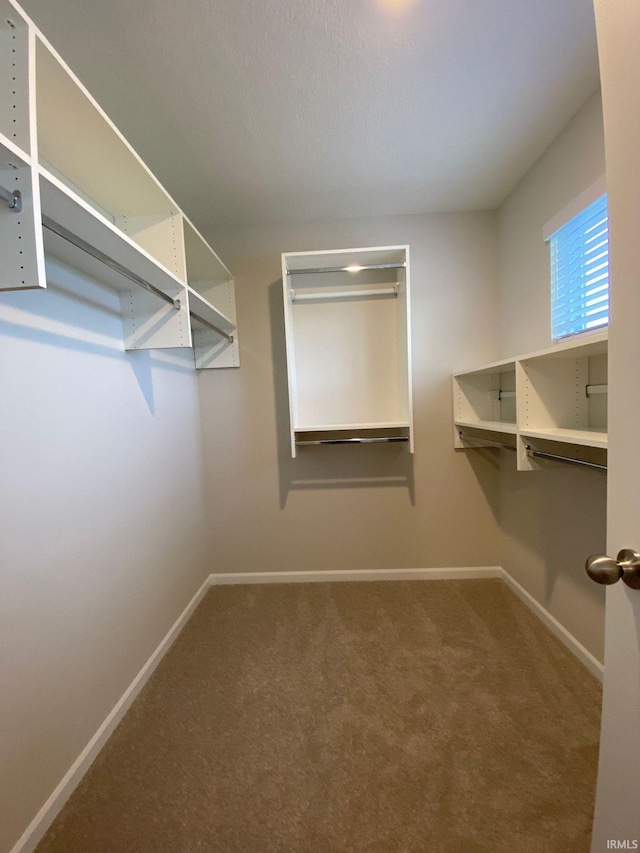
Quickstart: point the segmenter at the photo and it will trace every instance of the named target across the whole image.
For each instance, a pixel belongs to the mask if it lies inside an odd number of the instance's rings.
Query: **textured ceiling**
[[[25,0],[22,4],[179,203],[201,227],[251,223],[397,214],[496,207],[599,83],[592,1],[586,0],[136,0]]]

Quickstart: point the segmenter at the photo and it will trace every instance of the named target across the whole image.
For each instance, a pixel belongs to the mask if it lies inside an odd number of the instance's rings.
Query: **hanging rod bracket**
[[[586,386],[586,396],[588,397],[601,394],[608,394],[608,384],[593,384]]]
[[[9,191],[0,186],[0,196],[7,204],[10,210],[16,213],[20,213],[23,207],[22,200],[22,193],[18,190]]]

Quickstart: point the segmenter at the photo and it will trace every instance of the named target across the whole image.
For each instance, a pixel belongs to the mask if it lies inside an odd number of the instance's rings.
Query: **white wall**
[[[211,548],[226,572],[496,565],[500,553],[496,457],[453,452],[450,373],[455,369],[490,359],[496,355],[497,306],[496,225],[492,212],[352,220],[244,229],[209,235],[235,274],[241,346],[241,370],[201,375],[201,402],[205,427],[206,480],[217,509],[211,519]],[[292,461],[290,451],[280,252],[410,243],[413,328],[413,370],[416,452],[412,458],[400,445],[318,447],[307,449]]]
[[[583,570],[585,558],[592,553],[604,553],[606,525],[606,475],[561,465],[555,470],[516,473],[511,455],[503,454],[500,486],[501,502],[500,517],[505,536],[502,565],[598,659],[603,660],[604,588],[590,581]],[[551,346],[549,251],[541,236],[544,224],[605,173],[601,94],[595,93],[506,199],[498,212],[500,273],[501,357],[507,357]]]
[[[552,344],[550,329],[550,289],[548,245],[541,239],[544,224],[605,173],[604,146],[601,99],[599,91],[592,95],[540,158],[516,186],[499,209],[500,293],[500,351],[505,358],[547,347]]]
[[[61,779],[210,570],[203,558],[203,480],[198,392],[191,351],[124,354],[118,297],[54,263],[49,267],[50,291],[0,294],[0,850],[9,850]]]

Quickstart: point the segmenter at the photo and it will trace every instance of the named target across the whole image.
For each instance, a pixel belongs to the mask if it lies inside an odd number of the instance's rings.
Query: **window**
[[[551,265],[551,315],[552,337],[557,339],[607,325],[609,320],[608,208],[606,194],[601,196],[549,236]]]

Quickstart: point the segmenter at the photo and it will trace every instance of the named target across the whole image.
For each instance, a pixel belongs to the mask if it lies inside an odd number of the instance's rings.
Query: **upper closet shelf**
[[[239,365],[233,276],[76,77],[14,0],[0,0],[0,64],[2,85],[0,103],[0,186],[9,192],[20,191],[24,208],[19,219],[4,204],[0,210],[0,249],[9,260],[1,272],[0,290],[46,287],[45,252],[121,292],[125,349],[176,347],[194,347],[196,367],[222,367]]]
[[[472,376],[476,375],[497,374],[514,371],[515,367],[515,359],[506,359],[494,362],[493,362],[476,369],[472,369],[456,372],[454,376],[459,377]]]
[[[598,468],[606,467],[603,455],[608,446],[607,429],[607,352],[608,342],[607,333],[600,332],[565,341],[549,348],[474,369],[453,374],[454,414],[454,444],[456,448],[469,447],[465,440],[471,436],[476,446],[484,442],[488,446],[501,443],[479,433],[499,432],[515,434],[519,470],[533,470],[553,458],[587,465]],[[594,451],[588,458],[583,458],[583,451]]]
[[[487,431],[498,432],[508,434],[517,434],[517,429],[516,424],[502,421],[472,421],[456,420],[455,423],[456,427],[465,427]]]
[[[395,422],[377,422],[321,424],[297,425],[296,431],[306,432],[313,431],[321,432],[324,431],[340,431],[357,430],[380,429],[396,429],[407,428],[411,425],[409,421],[399,421]]]

